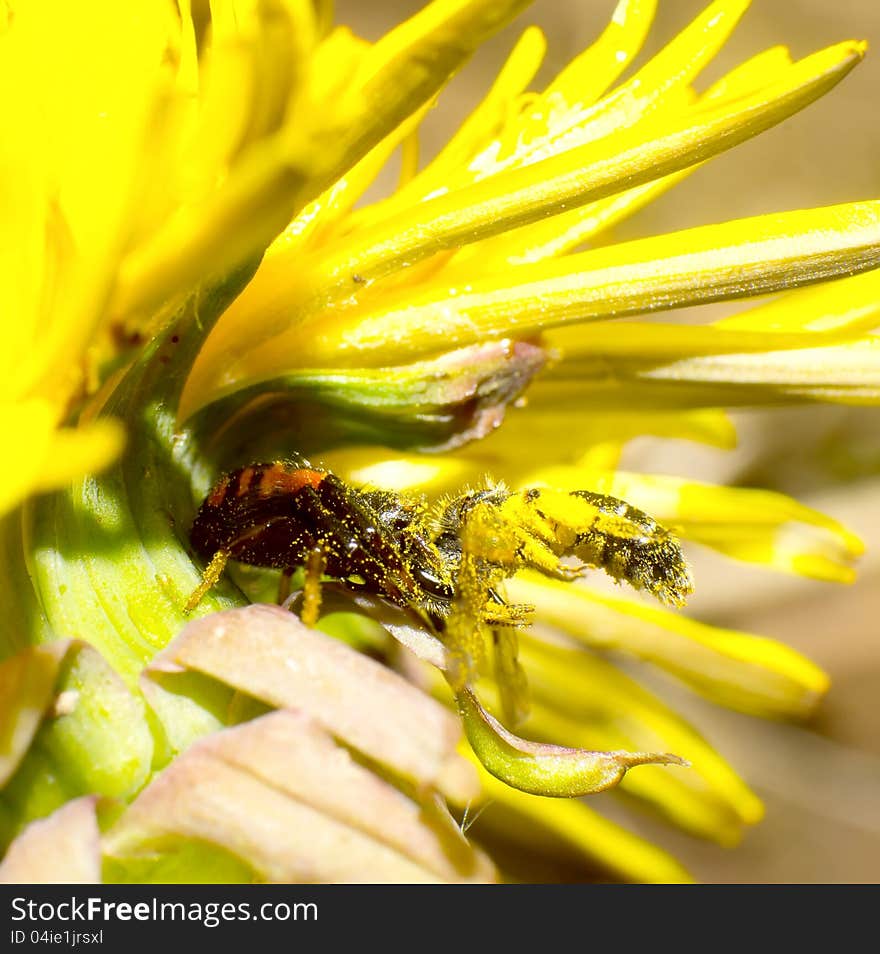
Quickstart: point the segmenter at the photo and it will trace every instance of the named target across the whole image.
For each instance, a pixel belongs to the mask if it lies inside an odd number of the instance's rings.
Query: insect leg
[[[217,551],[204,571],[202,581],[189,597],[184,607],[184,613],[188,614],[196,608],[206,594],[218,581],[230,556],[229,551],[221,549]]]
[[[317,546],[309,552],[305,565],[305,574],[303,592],[303,606],[300,618],[305,625],[313,628],[316,624],[319,616],[321,600],[321,578],[326,565],[326,552]]]
[[[229,559],[235,559],[243,544],[278,521],[286,519],[285,517],[275,517],[251,528],[230,542],[226,547],[215,552],[210,562],[204,571],[202,581],[186,602],[184,609],[185,614],[191,612],[218,581]]]
[[[515,727],[523,723],[529,714],[529,694],[527,678],[519,660],[519,644],[518,633],[515,627],[502,626],[492,629],[493,655],[493,666],[506,726]]]

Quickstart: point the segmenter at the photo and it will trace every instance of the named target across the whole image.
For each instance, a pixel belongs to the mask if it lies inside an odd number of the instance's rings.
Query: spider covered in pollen
[[[556,579],[571,580],[596,567],[668,604],[681,605],[693,586],[678,541],[649,515],[616,498],[584,490],[569,492],[536,488],[515,492],[499,484],[487,484],[429,505],[421,498],[387,490],[352,487],[333,473],[294,455],[283,460],[251,464],[221,476],[200,506],[189,535],[194,551],[207,562],[202,582],[185,605],[189,613],[218,580],[228,560],[283,570],[283,584],[297,567],[305,566],[303,621],[312,626],[318,619],[322,575],[414,611],[453,651],[473,662],[479,655],[485,631],[491,631],[497,648],[501,636],[527,623],[531,607],[507,603],[500,589],[505,579],[526,567]]]

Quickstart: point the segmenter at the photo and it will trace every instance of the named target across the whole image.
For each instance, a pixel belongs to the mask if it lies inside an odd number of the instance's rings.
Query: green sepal
[[[535,375],[546,365],[547,353],[540,345],[528,342],[498,341],[457,349],[437,357],[392,367],[374,368],[309,369],[293,372],[236,390],[199,410],[188,423],[201,447],[213,447],[218,433],[223,435],[224,470],[240,463],[241,449],[245,446],[252,459],[276,459],[292,447],[313,451],[354,444],[377,444],[403,450],[444,451],[486,436],[498,426],[508,406],[520,396]]]
[[[86,644],[78,642],[71,645],[61,662],[53,698],[67,700],[60,714],[50,711],[44,718],[26,754],[0,795],[0,844],[4,847],[29,821],[46,816],[68,800],[88,793],[122,799],[134,795],[148,779],[153,758],[153,737],[146,720],[144,702],[129,690],[118,675],[99,654]]]
[[[471,689],[466,689],[456,693],[456,700],[468,740],[476,756],[487,771],[508,785],[526,793],[551,797],[570,798],[597,793],[617,785],[631,767],[649,764],[686,765],[684,760],[670,753],[658,753],[615,751],[601,752],[535,742],[513,735],[482,707]]]

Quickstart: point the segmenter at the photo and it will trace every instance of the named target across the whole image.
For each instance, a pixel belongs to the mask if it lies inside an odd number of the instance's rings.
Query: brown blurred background
[[[868,548],[856,585],[844,587],[785,577],[698,554],[695,567],[698,590],[691,610],[702,619],[780,639],[809,655],[832,675],[832,689],[810,726],[766,723],[708,706],[667,681],[657,682],[664,697],[687,713],[765,800],[767,816],[734,850],[706,844],[646,818],[624,817],[604,795],[596,804],[683,859],[697,879],[708,882],[880,882],[880,563],[880,409],[818,407],[737,413],[741,447],[728,453],[675,441],[636,440],[628,453],[627,465],[635,469],[780,489],[843,520],[864,538]],[[761,213],[880,197],[880,4],[875,0],[754,0],[732,39],[699,81],[707,83],[746,58],[773,44],[786,44],[796,58],[844,39],[867,39],[871,46],[866,60],[829,95],[781,125],[720,156],[617,229],[612,239],[626,239]],[[537,23],[549,38],[548,56],[535,84],[537,89],[602,30],[615,6],[613,0],[537,0],[516,23],[486,45],[450,86],[423,126],[422,153],[431,156],[490,84],[520,29]],[[337,19],[371,40],[423,5],[415,0],[337,0]],[[660,0],[657,20],[646,54],[660,47],[707,4],[701,0]]]

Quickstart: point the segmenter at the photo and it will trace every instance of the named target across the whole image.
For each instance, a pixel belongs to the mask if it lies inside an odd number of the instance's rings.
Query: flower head
[[[779,494],[620,471],[624,443],[643,432],[731,445],[727,405],[812,400],[875,401],[880,206],[874,201],[765,216],[607,245],[602,233],[713,156],[785,119],[836,85],[861,60],[865,44],[846,41],[794,62],[781,46],[759,54],[701,92],[693,85],[747,8],[744,0],[717,0],[662,51],[621,81],[640,51],[655,9],[650,0],[621,0],[606,31],[541,91],[528,91],[544,52],[541,31],[527,28],[486,97],[440,153],[421,169],[413,159],[418,125],[437,93],[475,47],[526,6],[513,0],[437,0],[373,45],[325,22],[319,5],[297,0],[234,0],[210,5],[91,4],[70,30],[89,33],[96,72],[82,76],[73,113],[45,80],[34,91],[45,112],[17,106],[16,170],[55,137],[73,145],[33,169],[6,238],[20,331],[10,375],[9,427],[27,430],[41,413],[41,453],[0,492],[10,614],[0,625],[10,755],[0,769],[7,842],[25,822],[70,804],[10,849],[6,872],[27,871],[27,840],[74,827],[78,869],[129,879],[351,880],[360,869],[382,880],[488,880],[495,872],[448,816],[481,796],[492,801],[477,831],[502,828],[506,813],[553,832],[621,878],[685,879],[678,864],[572,797],[616,786],[692,833],[728,844],[762,814],[759,799],[696,731],[613,662],[619,654],[662,668],[711,700],[760,716],[806,716],[828,685],[822,671],[791,649],[754,635],[720,629],[596,584],[589,565],[676,605],[692,584],[675,538],[782,571],[847,582],[861,543],[840,524]],[[222,540],[203,586],[186,535],[198,502],[222,472],[294,452],[323,462],[289,485],[317,489],[332,468],[353,507],[389,507],[384,527],[402,579],[419,572],[414,540],[442,571],[428,610],[388,586],[369,596],[362,576],[338,559],[322,595],[321,635],[282,610],[250,605],[276,585],[271,574],[237,566]],[[71,55],[50,2],[6,24],[7,69],[20,71],[45,35]],[[773,302],[703,326],[618,318],[781,291]],[[360,201],[394,150],[402,148],[404,176],[390,197]],[[319,544],[342,540],[355,518],[321,503]],[[119,811],[97,843],[93,794],[116,798]],[[238,520],[260,496],[237,470]],[[456,710],[466,731],[473,765],[458,753]],[[45,467],[51,445],[72,450],[55,472]],[[306,576],[306,622],[315,612],[315,573]],[[128,431],[128,451],[103,473],[119,444],[119,421]],[[30,492],[65,488],[13,511]]]

